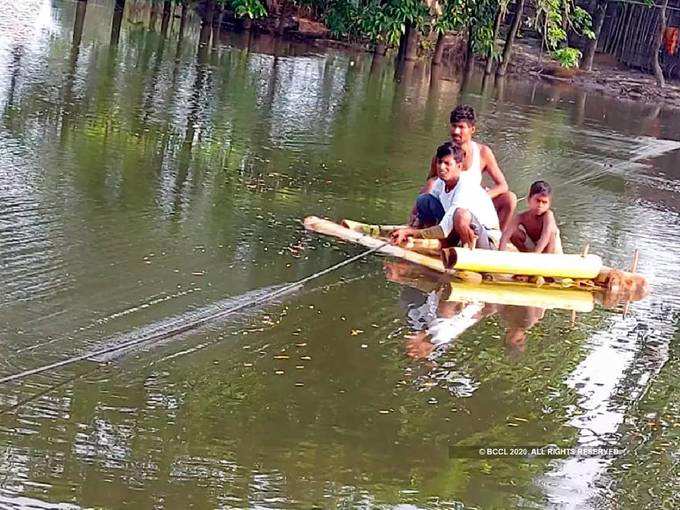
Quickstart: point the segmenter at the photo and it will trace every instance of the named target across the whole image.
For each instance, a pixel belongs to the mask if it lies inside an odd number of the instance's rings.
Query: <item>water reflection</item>
[[[400,302],[405,311],[411,331],[407,337],[407,353],[410,357],[434,359],[442,354],[447,346],[475,324],[496,314],[504,331],[503,337],[508,355],[518,354],[525,351],[528,332],[544,317],[546,309],[559,309],[585,313],[592,312],[596,298],[593,292],[575,289],[564,290],[511,283],[502,284],[486,283],[480,285],[463,283],[445,275],[402,261],[390,261],[383,264],[387,279],[405,287],[401,292]],[[600,300],[616,306],[619,302],[614,299]]]

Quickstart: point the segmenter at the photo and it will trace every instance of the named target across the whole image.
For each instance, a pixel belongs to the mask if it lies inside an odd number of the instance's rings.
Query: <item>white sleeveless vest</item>
[[[468,183],[473,183],[481,187],[482,177],[480,146],[475,142],[471,140],[472,154],[472,162],[468,168],[461,172],[460,180],[462,180]]]

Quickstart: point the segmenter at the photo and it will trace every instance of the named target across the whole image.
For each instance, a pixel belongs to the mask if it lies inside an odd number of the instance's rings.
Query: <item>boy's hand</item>
[[[464,225],[459,229],[459,233],[460,240],[463,246],[467,246],[471,247],[477,236],[472,228],[468,225]]]
[[[391,243],[395,245],[400,245],[405,242],[408,237],[412,235],[412,228],[401,228],[403,229],[398,229],[392,232],[390,238],[391,236]]]

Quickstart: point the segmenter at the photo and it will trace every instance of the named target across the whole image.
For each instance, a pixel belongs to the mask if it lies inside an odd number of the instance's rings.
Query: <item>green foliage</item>
[[[567,46],[567,33],[564,27],[570,27],[580,34],[588,38],[595,38],[592,29],[592,18],[584,9],[574,6],[573,0],[536,0],[536,11],[535,26],[543,36],[544,43],[553,56],[564,68],[573,68],[578,67],[578,62],[582,53],[577,49]]]
[[[438,33],[444,33],[461,30],[465,27],[466,17],[464,9],[465,4],[456,0],[446,0],[440,4],[442,8],[442,14],[434,19],[432,25],[432,29]]]
[[[359,25],[361,32],[373,42],[390,45],[397,45],[401,36],[405,30],[404,23],[387,10],[383,9],[378,1],[373,1],[364,11],[359,21]]]
[[[353,2],[345,0],[333,0],[328,4],[325,15],[325,23],[331,33],[335,37],[347,37],[359,35],[357,34],[358,23],[360,19],[358,6]]]
[[[559,62],[561,66],[568,69],[573,68],[578,68],[580,59],[581,59],[582,55],[581,51],[575,48],[569,47],[565,47],[554,50],[551,54],[553,58]]]
[[[266,7],[262,4],[260,0],[231,0],[230,2],[233,10],[237,17],[255,19],[267,16],[267,12]]]
[[[580,7],[576,6],[571,15],[571,19],[572,25],[577,32],[589,39],[595,39],[595,35],[592,29],[592,18],[589,13]]]
[[[357,0],[333,0],[326,6],[324,19],[327,26],[335,37],[366,38],[373,42],[390,45],[398,44],[400,38],[405,31],[406,23],[410,23],[421,31],[427,30],[430,19],[429,11],[423,0],[370,0],[366,3],[362,3]]]
[[[470,0],[465,3],[463,14],[467,28],[468,26],[469,35],[472,39],[472,48],[475,54],[486,56],[494,56],[495,49],[494,32],[494,23],[496,14],[499,4],[497,0]]]

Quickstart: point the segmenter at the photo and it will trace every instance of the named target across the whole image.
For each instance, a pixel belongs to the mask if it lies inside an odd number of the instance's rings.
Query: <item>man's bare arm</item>
[[[494,182],[494,187],[488,190],[487,192],[492,199],[508,191],[509,190],[508,185],[503,173],[500,169],[493,153],[489,147],[485,146],[480,146],[480,155],[482,171],[486,171]]]

